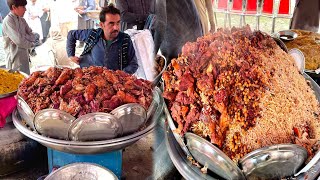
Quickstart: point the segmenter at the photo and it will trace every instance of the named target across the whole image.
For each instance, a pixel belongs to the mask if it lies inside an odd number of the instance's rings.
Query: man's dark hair
[[[120,10],[115,7],[114,6],[112,3],[110,5],[103,7],[99,15],[100,22],[105,22],[106,20],[105,16],[107,15],[105,14],[114,14],[112,15],[119,14],[120,16]]]
[[[8,7],[9,7],[11,11],[12,9],[12,7],[13,5],[17,7],[20,6],[26,6],[27,5],[27,1],[25,0],[7,0]]]

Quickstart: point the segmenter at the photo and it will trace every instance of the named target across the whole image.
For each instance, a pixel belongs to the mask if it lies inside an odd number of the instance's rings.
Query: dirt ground
[[[150,133],[150,134],[140,140],[134,144],[126,148],[123,152],[123,177],[128,180],[138,180],[145,179],[149,177],[151,177],[153,170],[153,159],[152,152],[153,154],[152,145],[154,141],[154,133]]]

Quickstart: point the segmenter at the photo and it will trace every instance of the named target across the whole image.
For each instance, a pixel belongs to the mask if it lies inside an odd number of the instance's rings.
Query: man
[[[30,74],[29,59],[29,54],[28,50],[36,46],[34,45],[39,43],[39,35],[33,33],[31,29],[28,25],[23,17],[26,11],[26,7],[27,1],[25,0],[7,0],[7,3],[10,9],[10,13],[6,16],[3,22],[3,36],[5,55],[6,53],[7,66],[5,67],[12,69],[16,69],[28,74]]]
[[[214,32],[215,30],[215,25],[213,17],[213,9],[212,0],[194,0],[195,5],[196,7],[201,21],[203,32],[204,35],[209,33],[210,32]],[[210,27],[209,25],[210,23]]]
[[[121,30],[123,31],[127,29],[131,29],[133,28],[139,30],[143,30],[144,26],[149,14],[154,14],[154,9],[150,9],[153,7],[154,0],[116,0],[116,4],[119,9],[121,13],[121,17],[122,25]]]
[[[96,8],[95,0],[79,0],[79,6],[75,8],[75,11],[79,14],[78,19],[78,28],[79,30],[93,28],[94,26],[94,21],[89,18],[86,13],[90,10],[95,10]],[[85,43],[80,41],[79,48],[82,48],[84,44]]]
[[[291,22],[290,29],[298,29],[316,32],[318,32],[319,28],[320,7],[320,3],[319,0],[297,0],[293,15]]]
[[[104,7],[101,11],[99,15],[101,28],[97,29],[73,30],[68,33],[67,42],[67,53],[69,58],[74,62],[81,65],[79,67],[98,66],[104,66],[112,70],[122,70],[126,72],[131,74],[135,73],[138,68],[137,60],[132,42],[130,38],[127,34],[120,32],[120,11],[111,4],[111,5]],[[75,56],[75,48],[76,40],[85,41],[86,45],[83,52],[80,57]]]
[[[176,58],[181,53],[182,47],[186,42],[194,42],[199,37],[203,35],[203,33],[199,16],[193,0],[186,0],[182,1],[176,0],[156,0],[156,12],[155,33],[154,37],[155,49],[156,54],[160,48],[162,54],[166,57],[168,64],[170,63],[172,58]]]

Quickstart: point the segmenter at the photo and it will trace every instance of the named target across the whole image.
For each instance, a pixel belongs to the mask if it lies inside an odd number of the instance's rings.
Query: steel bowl
[[[73,179],[75,180],[79,179],[92,180],[107,180],[105,179],[112,180],[118,180],[117,176],[110,170],[104,167],[97,164],[89,163],[73,163],[62,167],[56,170],[50,174],[44,179],[47,180],[60,180],[64,179],[69,180]]]
[[[297,38],[298,36],[298,34],[290,30],[282,30],[284,31],[279,31],[278,33],[278,37],[282,40],[287,41],[291,41]]]
[[[158,119],[162,113],[164,101],[162,96],[160,96],[160,92],[159,88],[155,88],[153,96],[154,106],[155,110],[147,110],[154,112],[146,122],[145,128],[139,131],[129,135],[108,140],[96,141],[90,141],[86,142],[74,141],[61,140],[47,137],[41,135],[29,129],[21,120],[20,114],[16,111],[12,114],[13,123],[20,132],[26,136],[42,144],[47,147],[60,151],[69,153],[80,154],[92,154],[108,152],[117,150],[122,149],[134,143],[151,132],[152,132],[156,124]]]
[[[125,104],[116,108],[110,112],[111,114],[115,116],[117,120],[122,127],[122,134],[125,135],[130,134],[137,131],[142,125],[144,125],[147,116],[146,111],[142,106],[136,103],[128,103],[130,104]]]
[[[159,55],[159,54],[156,56],[161,56],[164,60],[165,63],[164,66],[159,74],[154,78],[153,82],[153,86],[157,86],[159,83],[161,79],[163,73],[166,69],[168,64],[167,65],[167,60],[163,55]]]
[[[239,164],[247,178],[248,179],[274,179],[286,177],[291,176],[296,173],[303,164],[307,158],[307,153],[306,149],[298,145],[294,144],[278,144],[258,149],[246,155],[239,160]]]

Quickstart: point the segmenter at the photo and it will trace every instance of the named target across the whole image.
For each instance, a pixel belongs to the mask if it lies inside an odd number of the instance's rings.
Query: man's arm
[[[87,4],[88,2],[87,7],[84,11],[85,11],[85,13],[89,10],[95,10],[96,7],[95,0],[87,0]]]
[[[78,64],[80,63],[80,61],[79,57],[75,56],[75,52],[76,42],[77,40],[84,41],[87,39],[90,34],[90,32],[93,30],[91,29],[87,29],[83,30],[73,30],[69,31],[68,35],[67,36],[66,49],[68,57],[70,60]]]
[[[156,16],[155,27],[154,42],[154,46],[155,54],[157,54],[157,53],[160,48],[161,44],[164,39],[167,23],[167,15],[166,4],[166,0],[155,0],[156,2]]]
[[[136,72],[139,66],[138,65],[137,58],[135,54],[135,52],[132,41],[130,40],[132,39],[129,39],[128,52],[128,66],[123,69],[123,71],[128,72],[126,73],[132,74]]]
[[[26,22],[23,18],[19,18],[21,27],[16,27],[16,24],[13,18],[9,16],[3,24],[3,32],[9,37],[12,42],[20,48],[27,49],[34,47],[34,44],[35,38],[33,34],[26,34],[30,31],[31,31],[30,27],[28,26]]]
[[[213,15],[213,9],[212,0],[205,0],[207,10],[210,24],[211,30],[210,28],[210,32],[214,32],[215,30],[215,25]]]
[[[70,57],[75,56],[75,52],[76,42],[77,40],[84,41],[82,42],[86,41],[86,40],[89,35],[91,31],[91,29],[86,29],[82,30],[71,30],[68,32],[66,45],[66,49],[68,57]]]
[[[120,0],[116,0],[116,5],[119,10],[120,10],[121,14],[121,20],[128,23],[138,23],[146,20],[148,16],[148,14],[138,14],[130,12],[129,13],[129,8],[127,2],[127,0]],[[128,0],[129,1],[131,0]]]

